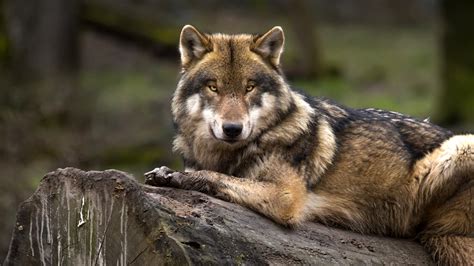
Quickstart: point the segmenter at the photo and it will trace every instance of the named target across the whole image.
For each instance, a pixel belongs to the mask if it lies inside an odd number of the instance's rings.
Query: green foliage
[[[7,35],[0,31],[0,60],[3,61],[8,57],[8,40],[6,36]]]
[[[439,81],[437,77],[438,62],[436,56],[435,36],[432,31],[425,31],[427,29],[347,27],[321,26],[325,58],[329,65],[333,65],[340,69],[341,75],[334,77],[327,77],[320,80],[295,80],[295,85],[307,91],[313,95],[328,97],[351,107],[359,108],[372,107],[396,111],[422,118],[431,116],[433,112],[434,101],[439,89]]]
[[[9,57],[9,43],[7,35],[5,22],[4,13],[4,5],[5,5],[3,0],[0,0],[0,64],[5,64]]]
[[[158,21],[153,21],[136,15],[130,14],[126,11],[121,10],[117,8],[111,10],[109,6],[103,6],[98,3],[90,3],[84,4],[82,16],[83,20],[101,25],[110,29],[114,29],[118,32],[126,33],[158,43],[174,45],[179,36],[179,31],[177,31],[175,27],[168,27],[161,25]]]
[[[440,121],[448,125],[454,125],[461,124],[472,127],[474,126],[474,68],[470,68],[468,64],[464,65],[460,64],[455,64],[447,62],[450,68],[449,73],[446,74],[445,81],[447,88],[443,93],[438,103],[442,108],[437,114]]]
[[[172,65],[161,64],[155,67],[151,66],[134,70],[125,70],[85,71],[81,76],[81,87],[91,91],[96,100],[93,128],[99,136],[107,136],[106,140],[102,141],[92,148],[88,154],[93,156],[91,160],[98,163],[101,167],[122,169],[135,174],[137,177],[141,177],[144,171],[157,165],[166,164],[177,169],[181,166],[181,161],[177,156],[170,153],[171,147],[171,140],[173,133],[169,100],[175,87],[177,65]]]

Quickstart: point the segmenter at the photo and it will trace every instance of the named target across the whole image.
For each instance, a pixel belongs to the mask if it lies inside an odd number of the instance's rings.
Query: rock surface
[[[152,187],[138,183],[128,174],[114,170],[85,172],[77,169],[67,168],[57,170],[46,175],[35,193],[22,204],[17,214],[17,221],[7,257],[3,265],[84,265],[111,264],[115,265],[212,264],[386,264],[403,265],[407,264],[428,265],[433,264],[426,252],[414,241],[362,235],[313,223],[308,223],[296,229],[283,228],[269,220],[243,207],[213,198],[198,192]]]

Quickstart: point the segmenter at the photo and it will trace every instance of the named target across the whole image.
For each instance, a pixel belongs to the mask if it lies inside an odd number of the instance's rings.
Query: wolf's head
[[[263,35],[231,35],[202,33],[192,26],[188,25],[181,30],[179,47],[181,58],[182,71],[180,80],[172,102],[172,108],[174,119],[181,133],[191,136],[194,140],[199,139],[213,142],[228,147],[237,147],[256,137],[267,128],[272,126],[291,106],[291,95],[280,69],[280,58],[284,45],[284,34],[282,28],[278,27],[273,28]]]

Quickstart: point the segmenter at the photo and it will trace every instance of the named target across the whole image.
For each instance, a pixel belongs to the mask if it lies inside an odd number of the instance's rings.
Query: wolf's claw
[[[146,178],[145,180],[145,184],[147,184],[155,186],[165,186],[169,184],[172,177],[172,174],[176,172],[175,171],[165,166],[161,166],[163,167],[156,168],[144,174]]]

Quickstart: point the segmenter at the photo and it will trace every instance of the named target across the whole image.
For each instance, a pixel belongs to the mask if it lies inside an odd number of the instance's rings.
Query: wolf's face
[[[179,130],[184,131],[188,128],[193,130],[192,134],[199,138],[212,139],[231,145],[244,142],[257,135],[276,120],[279,113],[289,108],[289,90],[279,70],[279,62],[284,42],[284,36],[281,28],[277,26],[262,36],[244,35],[230,35],[216,34],[210,35],[201,33],[191,26],[185,26],[181,32],[180,47],[182,67],[182,75],[174,96],[172,107],[175,120]]]

